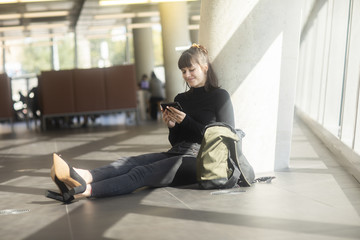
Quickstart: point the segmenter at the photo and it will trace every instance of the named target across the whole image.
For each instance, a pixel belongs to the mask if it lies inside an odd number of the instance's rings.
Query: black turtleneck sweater
[[[172,145],[174,145],[183,141],[201,144],[204,132],[204,127],[208,124],[215,122],[224,122],[234,127],[234,117],[233,108],[230,97],[227,91],[220,88],[208,91],[207,92],[203,86],[199,88],[193,88],[189,91],[179,94],[175,97],[175,101],[179,102],[186,114],[186,116],[181,124],[176,124],[174,128],[170,128],[169,135],[169,140]]]

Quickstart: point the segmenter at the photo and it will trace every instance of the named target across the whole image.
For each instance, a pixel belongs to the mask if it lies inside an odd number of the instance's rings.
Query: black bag
[[[234,129],[230,126],[224,123],[216,122],[217,123],[210,124],[206,126],[204,135],[197,158],[197,179],[201,187],[205,189],[230,188],[237,186],[250,186],[254,180],[255,176],[253,169],[242,152],[242,139],[245,135],[243,131]]]

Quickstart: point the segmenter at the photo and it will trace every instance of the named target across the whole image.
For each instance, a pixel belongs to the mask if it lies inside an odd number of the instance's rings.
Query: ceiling
[[[158,3],[133,4],[104,6],[100,6],[98,0],[24,0],[0,0],[0,41],[19,40],[31,37],[50,35],[65,35],[66,33],[73,32],[75,28],[77,34],[89,36],[97,34],[106,34],[116,26],[124,26],[132,23],[135,17],[149,16],[145,20],[156,24],[159,22]],[[187,2],[189,9],[189,18],[192,16],[199,16],[200,12],[200,0]]]

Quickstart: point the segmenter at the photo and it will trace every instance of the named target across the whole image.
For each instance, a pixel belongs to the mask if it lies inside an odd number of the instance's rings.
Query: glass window
[[[152,33],[153,43],[155,66],[162,66],[163,64],[163,56],[162,39],[161,26],[159,25],[154,25]]]
[[[339,126],[339,120],[341,109],[341,103],[343,79],[344,67],[344,63],[346,47],[346,42],[348,18],[348,4],[344,4],[343,1],[334,1],[334,6],[333,6],[336,11],[333,11],[332,22],[332,33],[330,37],[330,42],[329,63],[327,71],[327,83],[325,104],[324,121],[324,127],[329,131],[336,136],[338,136]]]
[[[113,31],[112,35],[101,37],[87,37],[85,36],[79,37],[78,44],[78,65],[80,68],[107,67],[115,65],[120,65],[134,62],[133,53],[132,40],[132,35],[127,35],[121,31]]]
[[[46,70],[52,70],[51,47],[52,43],[48,39],[46,40],[33,41],[32,43],[24,45],[20,47],[19,52],[20,56],[17,61],[21,64],[21,74],[27,74],[31,73],[40,74],[41,71]],[[7,63],[9,58],[6,58]]]
[[[55,62],[58,61],[59,67],[59,69],[71,69],[75,68],[75,52],[74,45],[75,47],[74,40],[74,33],[70,33],[65,36],[66,37],[55,39],[57,54],[55,55],[59,58],[58,59],[54,59]]]

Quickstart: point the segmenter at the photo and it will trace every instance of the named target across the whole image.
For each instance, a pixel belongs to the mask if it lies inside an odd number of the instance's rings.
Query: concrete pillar
[[[5,67],[6,61],[6,53],[5,49],[6,45],[5,46],[5,41],[2,41],[2,66],[1,64],[2,68],[2,72],[5,73],[6,71]]]
[[[139,28],[133,29],[134,56],[135,60],[136,73],[136,77],[137,81],[140,81],[142,74],[146,74],[150,77],[151,72],[154,67],[154,55],[153,51],[152,30],[151,26],[146,28]],[[135,18],[132,23],[146,23],[151,20],[147,18]]]
[[[77,37],[77,32],[78,31],[74,30],[74,36],[73,34],[74,38],[74,68],[78,68],[78,51],[77,42],[78,44]]]
[[[231,94],[235,112],[236,127],[245,131],[246,135],[243,141],[244,153],[253,166],[256,172],[266,172],[289,167],[290,150],[293,121],[295,86],[300,35],[301,0],[292,1],[282,0],[265,0],[259,1],[237,0],[203,0],[201,4],[201,15],[199,35],[199,42],[207,47],[221,86]]]
[[[55,63],[54,65],[55,52],[56,50],[54,47],[55,42],[53,37],[52,36],[50,40],[51,42],[50,48],[50,52],[51,68],[52,70],[56,70],[54,68]]]
[[[173,100],[176,95],[180,92],[184,91],[187,86],[182,78],[181,73],[177,66],[177,63],[181,53],[181,51],[176,52],[176,47],[189,46],[191,45],[188,27],[188,13],[187,6],[186,2],[165,2],[163,3],[159,3],[159,8],[161,21],[162,31],[163,46],[164,64],[165,73],[166,89],[166,96],[169,101]]]

